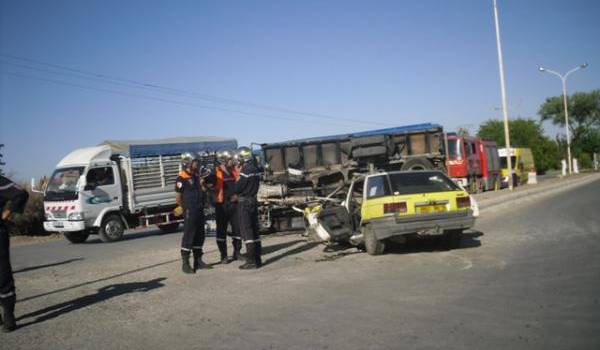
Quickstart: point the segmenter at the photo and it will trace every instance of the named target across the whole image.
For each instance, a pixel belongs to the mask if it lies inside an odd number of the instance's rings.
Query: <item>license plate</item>
[[[425,206],[420,206],[416,207],[416,213],[419,214],[425,214],[441,212],[445,212],[446,210],[446,205],[429,205]]]
[[[64,223],[62,222],[54,222],[53,226],[56,228],[64,228]]]

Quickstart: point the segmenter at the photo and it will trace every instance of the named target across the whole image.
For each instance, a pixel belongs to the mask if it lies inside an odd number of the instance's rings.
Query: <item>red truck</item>
[[[497,145],[494,141],[483,140],[475,137],[459,136],[454,133],[447,133],[448,151],[447,163],[448,167],[448,173],[455,182],[461,185],[471,193],[475,193],[481,191],[495,190],[499,189],[500,183],[500,163]]]

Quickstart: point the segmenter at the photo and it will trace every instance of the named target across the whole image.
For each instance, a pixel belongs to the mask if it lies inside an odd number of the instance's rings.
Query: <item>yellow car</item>
[[[350,184],[345,198],[340,204],[330,200],[324,204],[310,206],[304,210],[309,226],[309,230],[326,242],[344,241],[359,245],[364,245],[368,253],[372,255],[382,254],[389,239],[403,244],[409,236],[438,235],[443,238],[447,248],[459,247],[462,231],[473,226],[478,212],[477,205],[470,195],[441,172],[425,170],[415,171],[383,172],[356,176]]]

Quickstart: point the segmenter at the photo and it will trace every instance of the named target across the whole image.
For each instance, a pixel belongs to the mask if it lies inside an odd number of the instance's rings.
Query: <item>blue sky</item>
[[[0,143],[4,143],[6,169],[22,179],[50,173],[57,162],[74,148],[94,145],[106,139],[143,139],[180,136],[213,135],[236,137],[240,143],[267,142],[376,128],[382,125],[402,125],[425,122],[441,123],[448,131],[465,124],[475,131],[480,122],[501,116],[498,71],[491,0],[435,1],[14,1],[0,0],[0,53],[132,80],[242,101],[346,119],[337,120],[175,95],[168,95],[152,89],[140,89],[52,73],[50,67],[0,56]],[[563,72],[587,60],[591,66],[569,78],[570,92],[600,88],[600,27],[597,23],[600,1],[537,1],[499,0],[510,116],[536,117],[537,107],[549,96],[561,94],[558,78],[537,72],[538,63]],[[550,136],[561,130],[546,124]]]

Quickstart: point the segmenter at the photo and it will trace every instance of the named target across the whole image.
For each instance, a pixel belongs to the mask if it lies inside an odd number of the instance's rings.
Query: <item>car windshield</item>
[[[501,168],[506,168],[508,167],[507,162],[507,157],[500,157],[500,164]],[[516,163],[516,158],[515,156],[511,156],[511,164],[513,168],[515,167]]]
[[[47,186],[45,200],[72,200],[77,198],[77,183],[85,167],[72,167],[68,168],[56,169],[50,179]]]
[[[448,155],[450,159],[461,159],[462,155],[461,151],[460,144],[457,139],[449,139],[448,142]]]
[[[389,175],[393,193],[403,195],[421,193],[443,192],[459,190],[459,187],[455,184],[442,173],[435,171],[420,171],[418,172],[407,172],[393,173]]]

